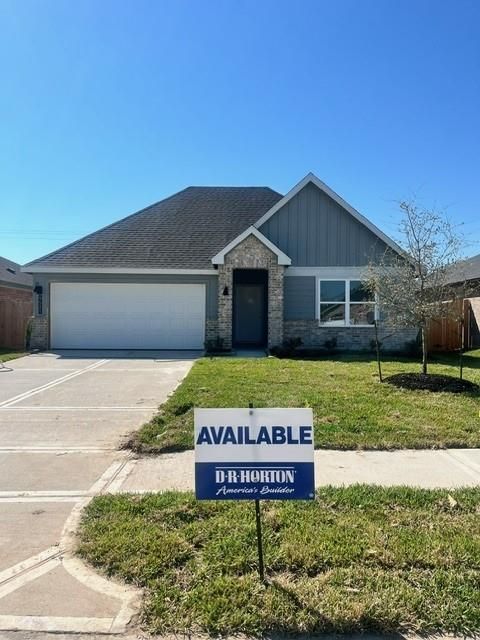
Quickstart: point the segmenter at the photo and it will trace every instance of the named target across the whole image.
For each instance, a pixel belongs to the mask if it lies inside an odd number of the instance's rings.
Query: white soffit
[[[34,264],[30,266],[21,267],[22,272],[33,273],[94,274],[131,274],[146,275],[150,274],[155,275],[218,275],[217,271],[213,269],[172,269],[150,268],[104,267],[75,267],[35,266]]]

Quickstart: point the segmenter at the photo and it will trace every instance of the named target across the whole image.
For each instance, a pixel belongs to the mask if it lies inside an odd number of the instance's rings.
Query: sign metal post
[[[257,539],[258,561],[258,570],[260,579],[263,584],[265,581],[265,575],[264,566],[263,549],[262,530],[261,515],[260,500],[255,498],[255,511],[256,529]],[[253,403],[249,403],[249,415],[253,415]]]
[[[263,554],[262,531],[261,519],[260,504],[260,500],[256,499],[255,502],[255,506],[256,528],[257,538],[258,560],[259,560],[258,567],[259,576],[262,583],[265,583],[265,578],[264,563]]]

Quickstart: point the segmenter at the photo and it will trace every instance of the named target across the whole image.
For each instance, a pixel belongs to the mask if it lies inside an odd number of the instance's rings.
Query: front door
[[[233,317],[233,341],[236,346],[265,346],[267,341],[267,272],[263,270],[235,270],[234,275]]]

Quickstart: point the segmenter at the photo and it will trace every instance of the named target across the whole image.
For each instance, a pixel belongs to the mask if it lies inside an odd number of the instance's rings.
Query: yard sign
[[[311,409],[299,408],[290,409],[240,408],[223,409],[195,409],[195,486],[197,500],[261,500],[309,500],[314,499],[313,414]]]

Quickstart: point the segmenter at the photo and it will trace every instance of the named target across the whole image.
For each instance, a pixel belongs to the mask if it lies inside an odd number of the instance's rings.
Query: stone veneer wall
[[[218,319],[210,319],[206,318],[205,335],[205,343],[209,342],[214,341],[218,338]]]
[[[318,320],[285,320],[284,325],[284,339],[300,337],[305,347],[323,347],[326,340],[336,338],[337,342],[336,348],[343,350],[362,351],[371,349],[371,342],[374,338],[374,329],[367,327],[358,328],[350,327],[327,327],[319,326]],[[380,339],[385,350],[396,351],[402,351],[409,341],[415,340],[419,330],[408,328],[401,329],[389,327],[379,328]]]
[[[250,235],[233,249],[225,257],[225,263],[218,266],[218,335],[222,339],[224,347],[231,348],[232,344],[232,315],[233,269],[266,269],[268,273],[268,347],[281,345],[283,341],[283,312],[284,292],[283,283],[285,266],[278,265],[278,257],[254,236]],[[228,287],[228,295],[223,295],[224,287]]]
[[[48,323],[48,317],[45,315],[39,316],[35,315],[32,320],[32,331],[30,341],[30,348],[33,349],[45,350],[49,348]]]

